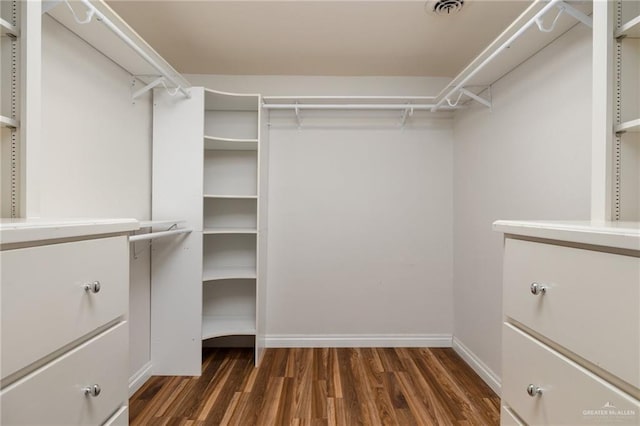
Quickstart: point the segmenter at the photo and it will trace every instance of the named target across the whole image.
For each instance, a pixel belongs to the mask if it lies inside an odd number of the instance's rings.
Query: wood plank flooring
[[[323,348],[267,349],[259,369],[253,367],[252,349],[225,349],[203,349],[203,372],[201,377],[152,377],[130,400],[130,421],[131,425],[318,425],[496,425],[499,421],[499,398],[452,349],[396,348]]]

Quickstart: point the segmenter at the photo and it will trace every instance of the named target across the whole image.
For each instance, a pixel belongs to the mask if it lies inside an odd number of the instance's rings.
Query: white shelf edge
[[[6,36],[19,37],[20,33],[17,27],[14,26],[5,20],[0,18],[0,28],[1,34],[2,36]]]
[[[256,335],[256,329],[255,318],[245,317],[234,317],[212,316],[202,316],[202,340],[218,337],[237,335]]]
[[[205,135],[204,138],[205,140],[214,141],[226,142],[249,143],[258,143],[258,139],[242,139],[230,138],[211,136]]]
[[[211,269],[203,271],[203,282],[223,280],[238,279],[257,279],[257,272],[256,268],[248,268],[250,267],[243,268],[237,267],[239,268],[223,268]]]
[[[624,24],[621,28],[616,31],[615,36],[617,38],[625,37],[636,38],[640,38],[640,15],[639,15]]]
[[[185,220],[149,220],[147,221],[139,221],[139,224],[140,228],[147,228],[167,226],[180,224],[185,222]]]
[[[211,235],[222,234],[257,234],[257,228],[241,228],[237,227],[233,228],[223,228],[219,227],[219,228],[212,227],[210,228],[206,228],[203,230],[203,234]]]
[[[19,127],[19,125],[17,121],[8,117],[4,116],[0,116],[0,127],[9,128],[13,128],[15,129]]]
[[[617,133],[628,132],[640,132],[640,118],[633,120],[624,122],[620,124],[615,127],[615,132]]]
[[[204,194],[203,196],[206,200],[206,198],[215,199],[256,199],[259,197],[256,195],[228,195],[208,194]]]

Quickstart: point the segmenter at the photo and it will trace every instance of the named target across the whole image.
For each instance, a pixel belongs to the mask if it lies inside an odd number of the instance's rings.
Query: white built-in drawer
[[[511,409],[503,405],[501,407],[500,426],[524,426],[522,422],[515,416]]]
[[[504,284],[503,304],[505,315],[521,323],[635,386],[640,388],[640,258],[629,256],[519,240],[507,238],[505,242]],[[545,294],[534,295],[530,288],[533,281],[546,287]]]
[[[126,236],[106,238],[4,251],[0,253],[1,265],[1,363],[2,377],[9,375],[120,316],[126,315],[128,308],[128,282],[129,276],[128,241]],[[85,291],[84,284],[100,281],[100,292]]]
[[[23,425],[100,425],[116,413],[121,406],[126,403],[127,394],[128,348],[128,329],[125,321],[110,329],[7,387],[0,392],[1,422],[2,426]],[[97,384],[102,388],[98,396],[85,395],[84,388]]]
[[[582,424],[629,424],[638,425],[640,421],[640,402],[601,379],[508,323],[503,326],[503,351],[502,398],[511,409],[527,424],[577,425]],[[529,396],[527,389],[529,385],[541,388],[541,395]]]

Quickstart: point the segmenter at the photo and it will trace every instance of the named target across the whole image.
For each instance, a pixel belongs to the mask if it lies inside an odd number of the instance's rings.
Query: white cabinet
[[[127,424],[126,411],[128,395],[129,346],[128,342],[129,246],[127,232],[137,228],[137,221],[52,222],[19,220],[4,222],[0,225],[2,245],[0,253],[1,273],[1,331],[2,380],[0,393],[1,421],[2,425],[74,425]]]
[[[498,221],[494,228],[506,233],[504,260],[503,301],[504,323],[503,327],[502,424],[590,424],[595,422],[603,424],[637,424],[640,420],[640,284],[640,224],[610,224],[522,222]]]
[[[203,88],[191,88],[191,99],[174,99],[161,90],[154,93],[154,132],[153,219],[158,220],[174,217],[187,218],[188,223],[196,232],[180,241],[154,244],[152,278],[152,353],[155,374],[200,375],[201,341],[218,337],[244,335],[255,336],[256,364],[259,360],[264,344],[264,289],[266,285],[266,197],[268,142],[260,95],[222,93]],[[178,256],[168,256],[171,251]]]

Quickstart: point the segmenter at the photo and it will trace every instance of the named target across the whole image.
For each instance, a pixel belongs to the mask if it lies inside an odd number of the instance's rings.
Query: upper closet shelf
[[[212,111],[218,110],[223,111],[256,111],[259,109],[260,101],[260,94],[238,94],[205,89],[205,110]]]
[[[52,17],[89,44],[119,65],[142,82],[148,85],[131,94],[134,98],[156,86],[163,85],[172,93],[181,92],[185,97],[190,97],[188,88],[192,85],[179,73],[102,0],[65,0],[47,12]]]
[[[580,22],[590,27],[592,26],[592,20],[589,16],[592,11],[592,2],[585,2],[568,4],[560,0],[537,0],[526,10],[481,53],[473,60],[438,94],[434,111],[446,105],[456,105],[461,96],[461,89],[472,89],[473,95],[480,93],[510,71],[529,58]]]
[[[3,19],[0,18],[0,27],[1,35],[4,36],[18,37],[19,35],[19,30],[8,22]]]
[[[618,30],[616,31],[615,36],[617,38],[627,37],[632,38],[640,38],[640,16],[637,16],[625,24]]]

